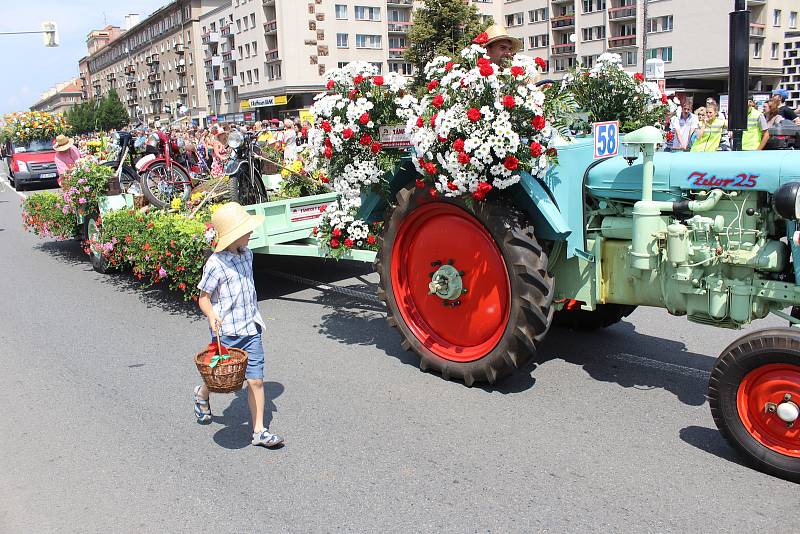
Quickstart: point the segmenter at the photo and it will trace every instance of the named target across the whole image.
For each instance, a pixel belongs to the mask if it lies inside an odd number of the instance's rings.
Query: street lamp
[[[46,21],[41,24],[42,29],[38,31],[28,31],[6,32],[0,32],[0,35],[9,35],[32,34],[43,34],[43,42],[45,47],[55,47],[59,46],[59,36],[56,22]]]

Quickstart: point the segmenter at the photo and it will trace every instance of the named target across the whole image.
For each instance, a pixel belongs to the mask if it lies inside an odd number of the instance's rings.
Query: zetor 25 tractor
[[[388,215],[382,250],[376,259],[381,294],[388,307],[388,322],[402,333],[404,347],[420,354],[422,368],[438,370],[445,378],[494,383],[530,359],[553,322],[587,330],[612,325],[639,306],[656,306],[704,325],[735,329],[772,313],[799,327],[800,320],[782,310],[800,304],[800,250],[794,234],[800,214],[800,152],[654,153],[664,139],[656,128],[646,127],[626,135],[622,141],[631,155],[594,160],[592,139],[578,139],[559,147],[559,161],[541,181],[524,173],[505,200],[489,200],[469,206],[457,199],[431,198],[424,189],[399,188],[400,176],[394,175],[398,206]],[[728,441],[762,470],[793,480],[800,480],[800,329],[787,327],[757,331],[741,337],[722,352],[711,374],[708,395],[714,420]]]

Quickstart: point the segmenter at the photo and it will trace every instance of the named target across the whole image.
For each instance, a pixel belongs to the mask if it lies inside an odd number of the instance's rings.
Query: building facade
[[[45,111],[55,113],[64,113],[82,100],[82,90],[79,78],[59,84],[45,92],[37,102],[29,108],[33,111]]]

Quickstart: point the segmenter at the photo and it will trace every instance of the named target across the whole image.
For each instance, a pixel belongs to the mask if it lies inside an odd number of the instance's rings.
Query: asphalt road
[[[370,266],[303,259],[257,257],[257,278],[262,315],[267,319],[267,393],[271,429],[286,436],[286,447],[272,451],[250,446],[245,393],[212,396],[214,420],[210,427],[195,424],[190,395],[199,378],[191,357],[207,342],[205,324],[195,308],[160,290],[140,290],[128,274],[102,275],[93,272],[76,243],[42,241],[20,229],[19,197],[8,189],[0,194],[0,293],[6,298],[0,312],[0,532],[331,532],[713,532],[796,531],[799,518],[797,486],[745,467],[715,428],[705,398],[708,373],[719,351],[742,332],[703,328],[657,310],[639,309],[627,320],[600,333],[580,335],[554,329],[540,350],[541,361],[496,388],[467,387],[419,370],[415,356],[401,349],[398,335],[386,325],[384,307],[370,300],[290,280],[286,274],[371,293],[377,280]],[[770,318],[758,326],[783,324]]]

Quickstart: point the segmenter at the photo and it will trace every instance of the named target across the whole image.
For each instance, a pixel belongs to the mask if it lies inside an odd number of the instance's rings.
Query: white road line
[[[640,356],[626,353],[619,353],[605,356],[608,358],[647,367],[653,368],[673,374],[678,374],[694,378],[707,380],[710,376],[710,372],[692,367],[669,363]]]
[[[27,199],[27,196],[21,192],[13,188],[4,175],[0,174],[0,180],[4,185],[3,189],[7,188],[14,192],[15,193],[20,197],[23,199]]]

